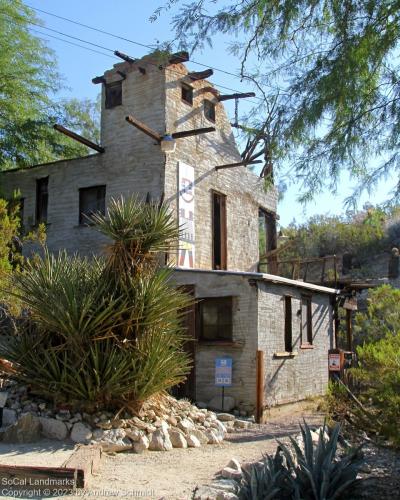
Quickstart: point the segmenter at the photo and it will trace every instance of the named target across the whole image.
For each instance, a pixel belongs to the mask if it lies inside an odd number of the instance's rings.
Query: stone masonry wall
[[[313,349],[301,349],[300,344],[300,317],[299,313],[301,296],[304,290],[287,286],[258,281],[258,335],[259,349],[265,351],[265,402],[267,406],[272,406],[300,400],[310,395],[322,394],[326,391],[328,382],[328,350],[333,347],[333,321],[329,295],[313,292],[312,297],[312,321]],[[292,323],[293,351],[298,354],[294,357],[276,358],[273,354],[285,351],[284,336],[284,294],[292,295]]]
[[[248,411],[253,411],[256,403],[256,362],[257,340],[257,290],[255,286],[250,285],[248,276],[228,274],[221,272],[207,272],[185,271],[174,272],[174,281],[181,285],[195,285],[195,296],[196,300],[207,297],[216,297],[233,296],[233,344],[229,347],[210,342],[206,343],[198,342],[195,357],[196,379],[196,400],[206,402],[215,396],[221,396],[221,388],[215,387],[215,360],[218,357],[228,356],[233,358],[233,386],[225,388],[225,395],[235,397],[236,405]]]
[[[203,80],[193,82],[184,77],[188,73],[184,65],[173,65],[166,69],[166,84],[167,88],[166,111],[167,128],[169,132],[215,126],[217,131],[209,133],[178,140],[175,152],[167,155],[165,178],[165,194],[174,211],[177,212],[178,184],[178,162],[182,161],[195,168],[195,213],[196,259],[195,267],[201,269],[212,269],[212,189],[227,196],[227,270],[256,271],[259,258],[258,237],[258,211],[260,206],[276,213],[277,193],[273,188],[267,194],[263,187],[263,180],[243,166],[215,171],[214,166],[242,161],[223,104],[210,92],[204,92],[204,88],[213,86],[209,82]],[[189,105],[181,99],[181,89],[180,85],[183,80],[194,88],[193,106]],[[216,103],[216,120],[215,124],[205,117],[203,111],[203,99],[207,99]]]

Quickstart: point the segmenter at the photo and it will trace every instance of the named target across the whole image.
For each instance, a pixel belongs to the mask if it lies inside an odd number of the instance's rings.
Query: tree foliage
[[[400,167],[399,145],[400,135],[400,98],[398,53],[400,36],[400,0],[262,0],[223,2],[208,0],[197,0],[183,5],[174,19],[176,34],[181,45],[195,49],[210,43],[215,35],[220,33],[237,38],[231,48],[239,58],[241,78],[254,84],[262,101],[249,118],[250,124],[259,129],[265,127],[271,153],[282,173],[290,160],[289,168],[303,184],[303,199],[307,199],[327,184],[335,190],[339,174],[343,169],[359,181],[353,196],[374,186],[377,181],[391,172],[398,175]],[[394,195],[400,194],[400,183],[395,176]],[[169,0],[163,8],[170,8],[175,4],[180,4],[179,0]]]
[[[81,133],[94,140],[98,138],[98,128],[96,106],[88,101],[61,101],[56,97],[62,86],[62,80],[57,70],[57,64],[53,53],[40,38],[31,32],[32,23],[41,25],[33,11],[23,4],[22,0],[0,0],[0,169],[27,166],[59,159],[80,156],[88,153],[88,148],[61,135],[52,128],[53,123],[59,122],[68,127],[72,125],[76,132]]]
[[[107,216],[94,215],[92,219],[96,229],[111,238],[112,242],[105,258],[87,260],[78,256],[69,256],[64,252],[54,256],[47,253],[26,263],[24,272],[17,272],[13,278],[14,289],[13,293],[29,312],[16,321],[17,328],[0,345],[0,356],[13,363],[12,377],[25,384],[29,384],[33,391],[48,399],[69,404],[74,407],[90,410],[97,408],[119,409],[124,407],[136,411],[146,399],[184,381],[191,362],[183,350],[184,334],[181,322],[182,311],[190,302],[189,298],[170,284],[171,269],[159,267],[159,252],[168,249],[177,241],[178,231],[172,215],[166,206],[147,205],[134,199],[122,199],[111,201]]]

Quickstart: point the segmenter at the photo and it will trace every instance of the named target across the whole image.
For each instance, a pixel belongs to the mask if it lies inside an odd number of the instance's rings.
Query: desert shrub
[[[191,362],[183,350],[184,332],[181,323],[182,310],[189,304],[189,298],[170,284],[171,269],[159,267],[159,252],[168,250],[178,238],[178,230],[172,216],[166,206],[149,205],[132,198],[127,200],[122,199],[111,201],[107,216],[93,215],[91,219],[95,228],[111,239],[106,258],[86,259],[61,252],[55,256],[46,252],[27,263],[24,270],[16,273],[13,282],[15,295],[29,312],[28,316],[18,322],[17,332],[9,334],[7,341],[0,346],[0,356],[12,362],[15,372],[10,375],[18,381],[29,385],[33,391],[57,403],[62,402],[81,409],[126,408],[137,411],[146,399],[183,381]]]
[[[351,370],[352,374],[360,384],[360,391],[359,398],[365,404],[370,416],[367,416],[356,407],[354,411],[364,429],[378,434],[391,442],[396,446],[400,446],[400,432],[398,424],[400,420],[400,330],[396,333],[387,333],[386,337],[374,342],[365,343],[357,348],[358,360],[358,367]]]
[[[338,452],[339,424],[329,430],[325,424],[319,433],[318,442],[314,445],[312,431],[306,423],[301,427],[302,445],[290,436],[291,448],[284,444],[280,443],[274,457],[265,456],[261,465],[255,464],[250,471],[245,472],[240,488],[239,497],[243,500],[271,500],[275,499],[284,500],[294,499],[311,500],[331,500],[341,498],[348,498],[348,491],[355,484],[358,470],[362,462],[361,454],[359,449],[347,449],[340,458]]]

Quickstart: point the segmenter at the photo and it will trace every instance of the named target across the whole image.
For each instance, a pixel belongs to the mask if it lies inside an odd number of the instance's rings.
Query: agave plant
[[[34,391],[56,401],[62,401],[79,408],[127,408],[138,410],[146,399],[183,381],[190,368],[190,361],[183,349],[185,337],[181,322],[182,311],[189,305],[190,299],[170,285],[171,269],[158,267],[157,255],[171,247],[179,233],[175,223],[166,206],[147,205],[135,199],[122,199],[111,202],[107,216],[95,215],[93,220],[97,229],[111,238],[107,257],[90,260],[60,252],[56,257],[48,253],[29,262],[24,271],[16,274],[13,292],[30,312],[28,316],[0,347],[0,356],[13,363],[15,379],[29,384]]]
[[[333,500],[341,498],[348,498],[347,493],[356,480],[358,469],[362,462],[360,449],[350,449],[341,457],[337,456],[337,448],[340,426],[336,425],[331,431],[327,439],[328,427],[324,425],[319,435],[318,444],[313,443],[311,431],[308,425],[304,422],[304,427],[300,425],[303,444],[303,450],[296,441],[290,436],[292,450],[284,444],[280,443],[273,457],[265,455],[261,465],[256,463],[248,472],[244,471],[238,495],[243,500]]]

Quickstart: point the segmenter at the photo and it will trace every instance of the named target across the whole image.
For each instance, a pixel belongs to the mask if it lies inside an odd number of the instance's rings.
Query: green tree
[[[83,133],[94,140],[98,139],[98,127],[97,118],[93,111],[95,107],[90,102],[74,100],[58,102],[56,96],[62,85],[54,54],[39,37],[34,36],[29,30],[33,23],[40,24],[33,11],[23,4],[22,0],[0,0],[0,171],[17,166],[22,167],[63,158],[81,156],[88,153],[88,149],[84,146],[64,137],[52,128],[53,123],[60,122],[67,126],[73,124],[76,131]]]
[[[377,181],[391,172],[397,174],[400,168],[400,96],[398,55],[400,36],[400,0],[262,0],[223,2],[208,0],[197,0],[183,5],[174,19],[174,26],[181,45],[195,49],[211,42],[214,35],[221,34],[237,37],[231,48],[238,57],[241,77],[255,85],[264,103],[257,106],[249,120],[257,129],[264,131],[271,154],[282,174],[288,165],[303,186],[302,199],[307,199],[327,184],[334,190],[341,170],[345,170],[358,182],[353,198],[363,190],[372,188]],[[400,195],[400,183],[395,180],[394,195]],[[170,8],[180,0],[168,0],[166,8]]]

